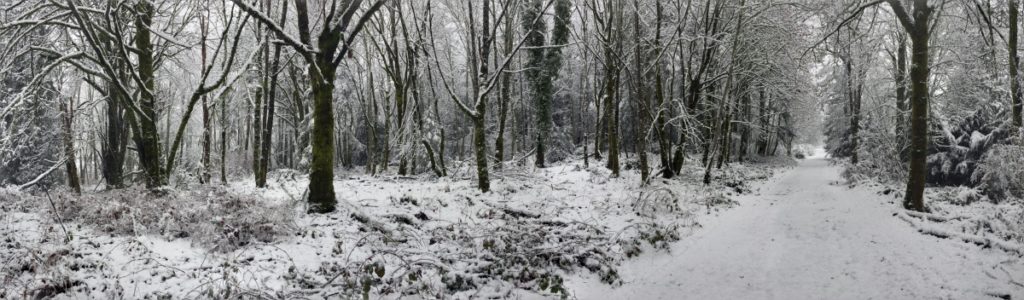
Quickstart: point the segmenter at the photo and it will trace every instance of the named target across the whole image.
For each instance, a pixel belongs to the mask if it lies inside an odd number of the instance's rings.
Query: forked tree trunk
[[[266,81],[264,85],[264,90],[267,91],[264,95],[265,101],[263,114],[262,135],[260,147],[260,156],[258,164],[259,175],[257,176],[256,185],[259,187],[265,187],[267,178],[273,153],[272,148],[272,136],[274,124],[276,100],[278,85],[277,79],[280,66],[280,60],[282,45],[277,43],[274,47],[274,54],[271,60],[269,53],[269,43],[264,45],[265,57],[264,69],[268,74],[263,75]],[[285,24],[288,11],[288,1],[282,1],[282,6],[280,24]],[[270,5],[271,1],[267,1],[265,10],[269,13],[271,10]]]

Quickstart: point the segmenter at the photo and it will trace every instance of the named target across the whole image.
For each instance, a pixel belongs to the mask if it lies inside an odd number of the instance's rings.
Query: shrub
[[[155,192],[137,188],[122,189],[78,196],[68,193],[55,194],[53,199],[61,216],[65,219],[93,226],[103,232],[131,235],[144,234],[155,234],[170,239],[187,238],[200,245],[219,251],[230,251],[255,242],[270,243],[278,237],[289,234],[292,230],[291,226],[296,210],[288,204],[275,204],[255,196],[226,191],[223,187],[211,186],[186,191],[162,190]]]
[[[1024,144],[1021,137],[1016,137],[1008,144],[995,146],[984,155],[977,167],[978,171],[974,175],[974,180],[983,191],[993,200],[997,202],[1011,197],[1024,198]]]
[[[928,148],[927,167],[928,173],[927,180],[929,184],[940,186],[977,186],[979,177],[975,174],[978,164],[987,153],[996,146],[1006,144],[1008,140],[1009,125],[1001,115],[983,109],[976,112],[953,126],[948,126],[943,122],[931,122],[936,126],[932,130],[937,136]]]

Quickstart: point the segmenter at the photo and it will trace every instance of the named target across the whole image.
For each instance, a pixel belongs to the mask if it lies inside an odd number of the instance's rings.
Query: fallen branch
[[[62,166],[66,162],[67,158],[65,157],[60,160],[60,161],[56,163],[47,170],[38,176],[34,179],[22,185],[18,186],[18,190],[22,190],[36,184],[54,171]]]
[[[396,213],[392,214],[386,215],[387,218],[392,220],[399,224],[403,224],[414,227],[422,225],[420,221],[416,218],[406,214]]]
[[[926,220],[937,222],[945,222],[957,220],[963,220],[971,218],[967,216],[953,216],[949,217],[937,215],[934,214],[907,210],[903,212],[907,214],[907,215],[921,219]]]
[[[997,248],[1004,251],[1019,255],[1024,256],[1024,246],[1011,242],[982,236],[959,233],[932,226],[926,226],[913,218],[905,211],[899,211],[896,216],[908,223],[919,232],[941,238],[958,240],[975,244],[980,246]]]
[[[501,211],[507,215],[518,218],[527,218],[536,219],[541,217],[541,214],[525,210],[510,207],[506,205],[499,205],[490,203],[483,201],[486,204]]]
[[[350,216],[355,220],[366,225],[372,229],[380,232],[392,237],[393,231],[384,224],[384,223],[372,218],[368,215],[357,211],[353,211]]]

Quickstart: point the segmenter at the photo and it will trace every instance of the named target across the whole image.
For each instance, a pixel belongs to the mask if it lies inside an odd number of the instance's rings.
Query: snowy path
[[[624,263],[619,270],[626,284],[617,288],[608,286],[591,277],[570,278],[566,284],[578,299],[998,299],[991,295],[1008,294],[1014,299],[1024,299],[1024,287],[1009,284],[1008,273],[1019,282],[1024,278],[1024,267],[1006,263],[1008,255],[997,251],[920,234],[892,215],[895,205],[869,191],[833,184],[840,179],[837,169],[822,159],[812,159],[803,162],[794,170],[785,173],[761,186],[760,194],[738,198],[740,206],[704,221],[705,228],[673,245],[671,253],[649,253]]]

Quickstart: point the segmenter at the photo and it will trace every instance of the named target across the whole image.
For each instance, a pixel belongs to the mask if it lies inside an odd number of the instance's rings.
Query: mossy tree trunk
[[[310,78],[313,98],[313,123],[311,134],[312,157],[311,162],[308,200],[309,204],[308,213],[328,213],[334,211],[337,201],[333,187],[334,131],[333,96],[336,72],[340,63],[348,54],[355,39],[373,14],[383,6],[386,0],[376,0],[363,12],[362,16],[357,16],[356,12],[361,9],[361,1],[352,2],[347,5],[327,5],[328,11],[314,13],[327,17],[316,24],[311,24],[311,18],[306,1],[295,0],[297,30],[300,36],[298,42],[283,31],[286,26],[270,19],[256,8],[242,0],[232,0],[232,2],[276,34],[283,42],[291,47],[308,63],[308,74]],[[311,25],[319,26],[319,34],[314,38]]]
[[[550,33],[551,41],[545,41],[547,26],[542,18],[537,18],[545,11],[541,0],[530,0],[522,16],[524,32],[526,30],[527,61],[526,77],[529,84],[534,102],[536,129],[536,156],[535,165],[540,168],[545,167],[547,142],[550,135],[552,125],[552,105],[554,89],[554,82],[557,78],[563,60],[561,52],[562,46],[567,43],[568,39],[571,5],[570,0],[556,0],[553,25]]]
[[[604,139],[607,143],[607,154],[606,166],[615,177],[620,176],[618,118],[618,91],[620,71],[616,55],[617,47],[621,46],[620,36],[621,14],[619,10],[621,6],[613,5],[614,1],[610,0],[606,2],[606,8],[603,32],[604,70],[604,85],[602,98],[603,102],[605,128],[603,133]]]
[[[156,87],[154,49],[151,39],[150,27],[154,16],[154,8],[149,0],[140,0],[135,5],[135,34],[134,38],[138,64],[138,76],[141,81],[139,107],[141,114],[136,116],[139,125],[136,134],[136,143],[139,163],[144,172],[145,183],[148,188],[155,188],[166,184],[167,180],[161,164],[161,149],[157,123],[159,119],[157,115],[155,93]]]

